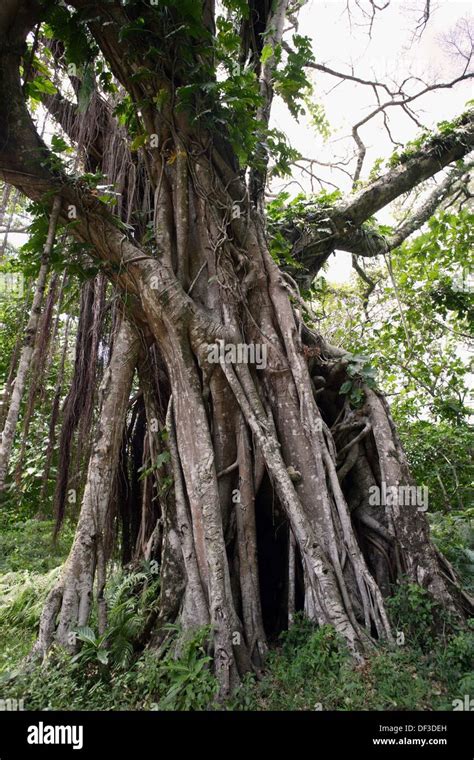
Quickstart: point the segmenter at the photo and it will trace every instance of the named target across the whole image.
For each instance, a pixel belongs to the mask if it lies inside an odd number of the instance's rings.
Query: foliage
[[[473,491],[472,450],[473,444],[472,431],[467,424],[457,425],[445,420],[435,423],[425,419],[413,421],[406,420],[401,413],[396,415],[398,431],[413,475],[417,483],[428,487],[431,512],[454,510],[453,516],[462,514],[462,510],[466,509],[465,520],[469,519],[468,507],[472,498]]]
[[[366,267],[376,286],[369,300],[362,280],[334,289],[322,275],[311,292],[321,319],[320,327],[334,342],[352,336],[347,371],[350,379],[339,389],[355,409],[364,402],[363,385],[384,387],[394,399],[394,414],[417,481],[430,487],[432,532],[438,545],[471,590],[474,576],[473,510],[469,508],[471,434],[468,428],[467,377],[470,368],[458,346],[474,323],[471,295],[462,278],[472,250],[472,212],[446,210],[431,219],[423,232],[395,253],[388,272],[379,259]],[[72,542],[73,526],[67,523],[57,544],[51,544],[51,521],[31,519],[50,508],[57,459],[53,459],[45,508],[40,498],[43,457],[59,363],[55,354],[45,383],[46,399],[35,407],[22,469],[9,484],[0,524],[0,667],[8,687],[25,700],[28,708],[202,710],[216,707],[217,683],[211,669],[210,628],[185,633],[170,626],[159,649],[142,651],[141,636],[148,622],[156,618],[160,580],[149,566],[125,574],[110,561],[107,591],[108,627],[99,635],[96,609],[88,626],[77,629],[78,651],[72,656],[56,648],[49,656],[46,673],[39,666],[27,674],[15,672],[35,638],[41,608]],[[263,101],[254,62],[241,65],[240,24],[250,11],[244,0],[226,0],[219,11],[215,41],[203,25],[202,5],[192,0],[162,0],[153,8],[154,32],[147,28],[145,4],[129,0],[130,22],[122,25],[118,40],[134,67],[129,84],[161,81],[158,91],[137,103],[120,88],[86,27],[97,11],[92,3],[77,11],[60,0],[49,0],[41,33],[62,42],[65,66],[72,66],[80,83],[76,91],[79,114],[88,112],[94,87],[107,96],[117,121],[128,133],[131,153],[148,150],[143,115],[149,107],[171,125],[170,105],[193,126],[197,125],[222,148],[230,145],[242,171],[262,168],[269,157],[270,175],[286,176],[299,155],[282,132],[258,118]],[[458,631],[421,587],[403,583],[387,604],[395,627],[405,635],[405,645],[396,648],[380,645],[362,666],[356,666],[332,627],[316,627],[300,616],[272,650],[261,682],[248,678],[228,707],[235,709],[439,709],[474,687],[470,669],[474,654],[473,631]],[[272,257],[295,270],[304,266],[290,252],[304,233],[316,233],[322,243],[335,235],[327,211],[340,201],[340,192],[325,192],[315,195],[280,193],[266,208]],[[295,33],[290,47],[264,45],[259,64],[271,64],[275,91],[295,119],[308,114],[320,136],[329,137],[330,125],[305,72],[305,64],[314,60],[309,38]],[[25,297],[0,298],[0,371],[5,378],[22,313],[27,311],[47,234],[48,218],[44,203],[32,203],[27,210],[32,219],[27,244],[1,261],[0,274],[19,273],[25,281]],[[98,273],[86,244],[63,242],[60,234],[51,254],[51,271],[69,274],[64,306],[75,320],[80,285]],[[466,116],[439,123],[436,134],[425,132],[388,159],[392,169],[423,153],[447,148]],[[34,76],[23,86],[32,110],[58,89],[50,50],[42,60],[33,56]],[[78,184],[110,207],[115,192],[100,170],[71,175]],[[73,170],[75,155],[60,133],[51,136],[50,168]],[[163,467],[170,455],[164,450],[153,463],[140,469],[142,478]],[[392,232],[372,219],[361,230],[384,236]],[[383,159],[376,160],[370,178],[378,177]],[[178,90],[170,93],[170,63]],[[16,441],[12,464],[18,464],[19,445]],[[114,220],[126,234],[134,228]],[[67,358],[65,388],[73,359]],[[59,343],[64,335],[64,323],[59,319]],[[172,480],[163,478],[160,487],[169,489]]]
[[[31,302],[31,292],[21,268],[13,257],[8,257],[0,265],[0,377],[7,379],[11,359],[18,337],[18,330],[22,323],[24,317],[25,307]]]
[[[452,701],[465,693],[471,673],[474,637],[471,631],[458,632],[448,638],[445,647],[436,648],[428,653],[420,653],[419,647],[408,644],[391,648],[381,645],[362,666],[355,665],[344,646],[330,627],[315,628],[299,615],[292,628],[281,636],[281,645],[270,653],[266,672],[261,681],[255,682],[253,678],[247,678],[234,699],[227,705],[230,710],[435,710],[452,709]],[[426,603],[421,601],[421,610],[426,609]]]
[[[286,62],[282,67],[276,69],[274,76],[274,84],[275,90],[283,99],[293,116],[297,117],[305,112],[300,103],[309,86],[305,68],[309,62],[313,62],[314,58],[310,37],[294,34],[292,41],[293,47],[288,50]],[[277,61],[281,60],[281,49],[273,51]],[[268,46],[264,46],[263,55]]]
[[[470,365],[465,348],[465,338],[473,328],[472,296],[466,283],[464,289],[459,281],[469,259],[472,245],[472,213],[462,209],[459,213],[442,212],[430,220],[425,231],[399,248],[391,258],[391,267],[396,289],[384,263],[379,261],[365,265],[366,273],[373,281],[374,287],[367,304],[367,284],[359,278],[349,284],[317,290],[318,308],[323,315],[321,330],[332,342],[344,344],[347,335],[351,334],[351,350],[368,356],[378,375],[378,384],[389,397],[395,421],[419,419],[428,415],[432,421],[447,421],[458,427],[469,415],[467,383]]]
[[[307,195],[301,192],[291,199],[289,191],[282,191],[271,201],[267,203],[266,208],[267,223],[270,242],[270,250],[274,259],[279,263],[285,263],[294,268],[301,268],[302,264],[294,259],[290,253],[293,246],[302,235],[309,232],[318,233],[319,236],[332,235],[332,230],[328,222],[326,210],[336,204],[341,197],[341,193],[337,191],[330,192],[322,191],[318,194]]]
[[[148,616],[156,605],[159,594],[159,578],[147,572],[126,573],[115,573],[107,587],[106,600],[108,610],[107,631],[99,636],[90,626],[77,628],[77,640],[82,643],[78,653],[72,658],[72,662],[87,670],[91,665],[93,675],[107,676],[110,668],[126,669],[131,663],[134,655],[134,642],[138,637],[147,621]]]
[[[58,580],[60,568],[41,572],[48,565],[45,558],[41,564],[26,551],[26,540],[21,552],[22,562],[35,568],[7,572],[0,576],[0,637],[2,644],[0,651],[0,671],[5,690],[24,699],[27,709],[114,709],[206,709],[214,702],[218,683],[209,669],[210,657],[206,650],[210,628],[199,629],[184,636],[175,628],[170,628],[165,644],[159,652],[141,652],[135,645],[149,615],[154,613],[159,595],[159,577],[149,565],[134,573],[114,572],[107,587],[108,621],[107,633],[101,637],[95,633],[96,621],[93,614],[91,626],[77,629],[77,639],[80,643],[79,651],[72,656],[57,648],[52,651],[47,662],[47,679],[43,667],[39,665],[24,674],[21,669],[21,661],[33,644],[41,611],[47,594]],[[63,545],[56,557],[56,565],[64,558],[68,548]],[[15,551],[6,556],[7,563],[15,564]],[[18,538],[24,540],[25,532],[18,530]],[[48,555],[46,548],[40,544],[44,558]]]
[[[37,627],[43,604],[47,594],[58,578],[59,568],[55,568],[46,572],[40,572],[25,570],[10,571],[0,575],[0,674],[9,674],[28,652],[34,642]]]
[[[53,524],[51,520],[25,519],[16,512],[3,513],[0,525],[0,573],[10,572],[19,573],[24,572],[36,574],[46,573],[60,565],[68,551],[72,541],[75,526],[67,521],[56,543],[52,542]]]
[[[445,120],[438,123],[434,133],[425,129],[414,139],[408,142],[404,147],[403,152],[395,151],[387,162],[389,168],[394,168],[399,165],[405,163],[412,158],[417,156],[421,152],[425,153],[438,150],[449,142],[456,130],[466,122],[469,111],[467,111],[451,121]]]
[[[153,704],[153,709],[162,710],[185,710],[208,709],[214,701],[217,694],[218,684],[211,671],[211,665],[212,659],[207,651],[210,634],[210,627],[204,627],[195,631],[191,634],[181,635],[178,628],[172,627],[178,637],[178,642],[171,636],[165,646],[165,654],[159,660],[155,675],[155,683],[150,684],[149,673],[145,673],[145,683],[152,687],[151,693],[157,692],[158,701]]]
[[[159,578],[148,565],[132,573],[113,571],[108,589],[109,625],[107,636],[99,640],[94,616],[90,628],[78,631],[82,647],[75,657],[53,649],[45,668],[38,667],[23,675],[18,666],[33,643],[41,609],[46,595],[58,577],[59,567],[51,570],[27,551],[28,540],[24,539],[24,546],[8,553],[6,565],[17,562],[18,555],[32,567],[8,572],[2,576],[0,592],[5,589],[0,606],[0,668],[3,673],[3,691],[8,697],[24,699],[27,709],[148,710],[185,710],[220,709],[215,701],[217,682],[209,668],[210,656],[207,646],[210,628],[200,629],[184,637],[177,628],[171,627],[160,650],[139,651],[133,643],[156,602]],[[271,650],[263,677],[258,681],[248,676],[238,692],[223,708],[235,710],[323,710],[452,709],[452,700],[471,692],[474,632],[445,627],[440,633],[432,628],[433,618],[440,618],[424,589],[410,585],[400,587],[389,605],[394,627],[405,632],[405,645],[391,648],[384,645],[375,650],[363,666],[355,665],[343,643],[330,626],[317,627],[298,613],[292,627],[281,635],[278,645]],[[19,544],[25,534],[24,530],[17,530]],[[49,551],[44,544],[40,550],[46,557]],[[62,558],[68,549],[63,546]]]
[[[171,655],[161,658],[155,653],[148,650],[137,658],[127,669],[114,668],[108,669],[107,664],[94,666],[92,658],[88,669],[61,650],[52,652],[46,667],[47,679],[44,668],[38,667],[26,675],[20,675],[8,683],[8,694],[15,698],[24,698],[26,709],[55,709],[98,710],[201,710],[212,708],[217,689],[217,682],[208,668],[209,657],[204,654],[202,649],[203,635],[199,630],[187,643],[186,647],[177,659]],[[96,676],[91,678],[91,669],[95,667]]]
[[[393,596],[388,599],[387,606],[394,627],[397,632],[402,632],[406,640],[409,644],[426,652],[432,647],[442,625],[453,627],[448,615],[432,598],[426,589],[416,584],[405,582],[401,579],[396,588]]]
[[[365,397],[362,385],[364,384],[370,388],[376,388],[376,371],[371,365],[368,357],[363,355],[353,354],[348,354],[347,358],[348,362],[347,367],[347,373],[350,379],[344,382],[341,386],[339,393],[347,396],[353,409],[361,406],[364,402]]]
[[[438,547],[454,567],[464,586],[470,593],[474,593],[474,508],[471,507],[462,511],[455,511],[445,514],[438,512],[429,515],[431,524],[432,535]]]

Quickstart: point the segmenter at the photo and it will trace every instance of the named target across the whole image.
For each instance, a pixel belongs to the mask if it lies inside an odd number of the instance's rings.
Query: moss
[[[415,139],[407,143],[403,151],[395,151],[387,162],[388,168],[394,168],[405,163],[411,159],[432,153],[443,153],[456,143],[458,139],[457,130],[471,121],[473,116],[473,109],[470,109],[451,121],[442,121],[437,124],[437,133],[433,133],[429,131],[425,130]]]

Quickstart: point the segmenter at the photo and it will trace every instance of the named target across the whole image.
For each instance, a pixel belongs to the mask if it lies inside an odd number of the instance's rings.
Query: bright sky
[[[408,76],[418,76],[428,83],[450,81],[461,73],[463,64],[459,58],[454,58],[445,40],[465,18],[473,25],[473,3],[460,0],[436,0],[431,2],[431,17],[421,38],[413,40],[413,34],[424,5],[424,0],[393,0],[385,10],[377,13],[370,38],[367,33],[367,21],[351,0],[352,24],[346,10],[346,0],[310,0],[299,13],[299,34],[311,36],[316,60],[336,70],[353,73],[363,78],[401,82]],[[276,99],[273,108],[273,124],[287,134],[292,144],[306,157],[328,162],[336,156],[344,158],[353,152],[353,141],[347,138],[353,126],[377,105],[372,88],[349,82],[338,83],[338,79],[313,70],[316,99],[324,105],[333,133],[326,144],[304,118],[296,125],[282,102]],[[452,118],[463,111],[466,101],[474,97],[473,79],[456,85],[453,89],[445,89],[426,95],[414,105],[420,121],[429,128],[439,121]],[[381,115],[360,129],[360,135],[368,150],[361,179],[366,178],[375,159],[389,156],[395,148],[388,138]],[[400,108],[390,108],[390,128],[394,139],[403,143],[416,136],[420,130]],[[350,255],[340,252],[331,258],[329,275],[332,280],[345,281],[350,273]],[[344,191],[350,191],[350,180],[342,173],[314,167],[320,177],[331,180]],[[295,171],[295,182],[285,188],[295,195],[302,190],[311,190],[308,177]],[[406,86],[410,94],[424,87],[417,81]],[[275,192],[289,183],[280,182],[274,185]],[[389,220],[386,213],[378,217],[383,221]],[[361,0],[365,8],[370,6],[367,0]]]

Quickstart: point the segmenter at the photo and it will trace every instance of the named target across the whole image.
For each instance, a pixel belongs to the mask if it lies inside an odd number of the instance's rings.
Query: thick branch
[[[436,135],[411,157],[368,185],[357,193],[339,204],[332,218],[336,221],[356,225],[360,224],[382,208],[423,181],[433,176],[444,167],[468,154],[474,147],[474,109],[466,112],[453,132],[444,136]]]
[[[408,237],[422,226],[436,211],[453,189],[457,182],[463,175],[464,169],[453,168],[444,179],[427,198],[421,206],[410,215],[404,221],[387,241],[388,249],[392,250],[396,248]]]
[[[374,229],[360,228],[336,240],[335,248],[347,251],[363,257],[372,257],[386,253],[398,247],[411,235],[422,227],[446,199],[464,174],[465,168],[456,168],[451,170],[420,206],[411,213],[395,231],[393,235],[386,237],[382,235]]]
[[[355,194],[348,196],[333,207],[325,207],[323,212],[312,209],[306,215],[306,229],[298,237],[293,249],[293,256],[306,268],[305,279],[313,279],[324,262],[335,249],[345,250],[361,256],[374,256],[396,247],[431,216],[450,191],[462,172],[454,169],[423,204],[395,233],[392,240],[387,240],[375,230],[362,229],[361,225],[374,214],[397,198],[414,188],[450,164],[465,157],[474,147],[474,110],[470,109],[460,119],[457,127],[448,135],[435,135],[418,151],[394,168],[372,182]],[[301,272],[296,272],[296,276],[301,280]],[[324,228],[324,232],[318,231],[317,226]]]

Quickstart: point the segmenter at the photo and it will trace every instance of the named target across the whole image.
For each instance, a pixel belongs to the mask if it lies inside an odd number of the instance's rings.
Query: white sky
[[[310,0],[299,13],[299,34],[311,36],[316,61],[340,71],[350,71],[359,76],[382,81],[395,80],[399,83],[409,76],[418,76],[428,83],[449,81],[461,73],[462,63],[450,54],[443,39],[463,18],[473,22],[473,3],[457,0],[435,0],[432,4],[431,18],[420,39],[412,39],[425,0],[392,0],[388,8],[376,15],[370,39],[367,33],[366,21],[352,0],[352,27],[346,11],[346,0]],[[282,130],[303,156],[327,162],[336,156],[346,157],[353,152],[353,141],[349,137],[352,126],[377,106],[372,88],[351,82],[343,82],[333,89],[338,79],[313,70],[312,79],[315,85],[315,99],[323,104],[332,130],[332,135],[326,144],[304,117],[297,125],[281,101],[276,98],[273,108],[273,125]],[[438,121],[452,118],[463,111],[466,101],[474,97],[473,79],[450,88],[427,94],[414,105],[420,121],[427,127],[434,127]],[[359,130],[367,149],[362,179],[366,178],[375,159],[379,157],[387,158],[396,149],[386,134],[381,115]],[[390,129],[395,140],[404,143],[416,136],[420,129],[398,108],[390,108]],[[350,273],[350,255],[339,251],[330,261],[329,278],[336,281],[346,280]],[[315,172],[322,178],[330,180],[344,191],[350,191],[350,181],[342,172],[332,172],[320,167]],[[275,192],[285,187],[293,195],[301,191],[301,186],[278,181],[272,188]],[[311,190],[308,177],[296,171],[294,177],[307,192]],[[414,93],[424,86],[415,81],[407,90]],[[390,216],[386,213],[379,215],[380,221],[388,221]],[[367,0],[361,0],[368,7]]]

